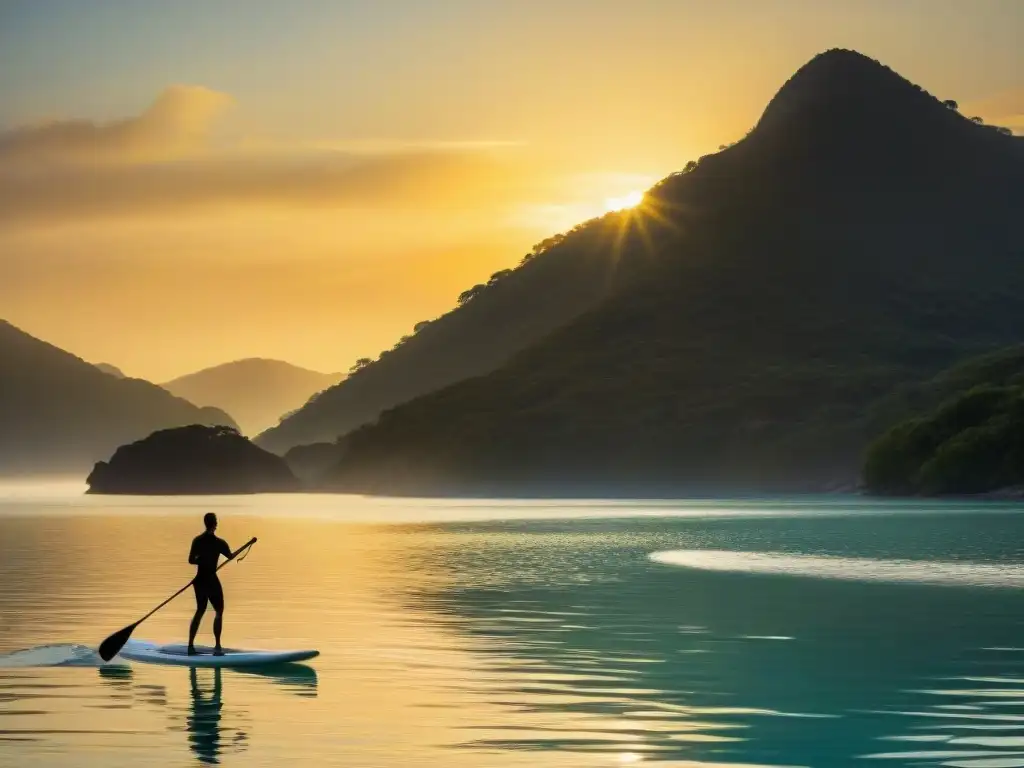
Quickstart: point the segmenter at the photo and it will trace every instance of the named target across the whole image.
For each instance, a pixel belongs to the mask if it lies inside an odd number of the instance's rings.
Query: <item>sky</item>
[[[604,211],[610,198],[624,197],[746,133],[787,77],[817,53],[836,47],[857,49],[973,115],[1024,133],[1024,3],[1017,0],[443,0],[217,0],[0,0],[0,317],[91,362],[107,362],[156,382],[233,359],[268,356],[323,371],[345,371],[357,357],[376,357],[416,324],[451,309],[459,292],[518,262],[533,243]]]

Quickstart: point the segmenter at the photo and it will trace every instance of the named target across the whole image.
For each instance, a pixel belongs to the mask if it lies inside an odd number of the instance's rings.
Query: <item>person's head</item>
[[[211,512],[209,512],[204,515],[203,521],[207,531],[211,533],[215,531],[218,523],[216,515]]]

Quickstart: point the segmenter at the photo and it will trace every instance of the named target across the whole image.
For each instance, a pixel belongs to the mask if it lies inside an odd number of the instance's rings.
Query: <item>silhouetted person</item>
[[[197,566],[197,573],[192,583],[195,593],[197,607],[190,626],[188,652],[191,655],[196,653],[194,643],[207,603],[211,603],[216,613],[213,628],[216,643],[213,655],[223,655],[221,643],[222,622],[224,609],[224,599],[222,587],[216,572],[219,558],[222,554],[228,562],[239,553],[232,553],[226,541],[214,535],[218,522],[215,514],[211,512],[204,516],[205,532],[194,539],[191,546],[188,562]]]

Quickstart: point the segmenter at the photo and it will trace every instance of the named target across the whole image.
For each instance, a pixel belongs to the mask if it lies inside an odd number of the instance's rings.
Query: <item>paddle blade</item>
[[[137,623],[126,627],[106,638],[99,646],[98,653],[103,661],[109,661],[119,653],[130,637],[137,625]]]

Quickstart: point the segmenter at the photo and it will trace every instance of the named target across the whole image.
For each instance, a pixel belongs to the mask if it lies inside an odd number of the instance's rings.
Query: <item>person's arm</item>
[[[191,546],[188,559],[189,564],[196,565],[198,562],[197,541],[198,540],[194,539]]]
[[[237,550],[233,552],[230,549],[229,545],[224,540],[220,539],[220,553],[226,558],[225,563],[236,558],[249,548],[256,541],[255,537],[249,541]]]

